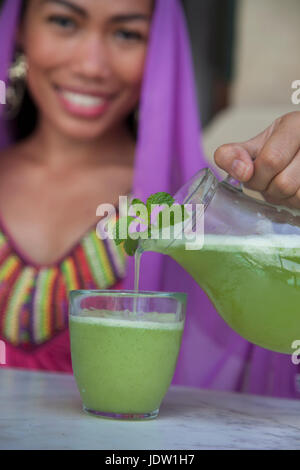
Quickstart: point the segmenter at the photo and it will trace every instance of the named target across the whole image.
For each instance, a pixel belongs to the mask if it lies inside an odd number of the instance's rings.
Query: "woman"
[[[27,137],[13,143],[14,135],[2,120],[2,149],[0,163],[0,207],[1,221],[0,297],[1,337],[7,345],[7,365],[40,369],[71,371],[67,322],[67,306],[68,290],[72,288],[132,288],[133,263],[129,261],[124,282],[124,260],[113,244],[105,243],[96,238],[95,208],[103,202],[117,203],[119,195],[133,193],[144,200],[150,193],[163,190],[174,193],[182,183],[207,164],[199,148],[200,127],[198,121],[189,47],[181,8],[177,0],[57,0],[29,0],[23,3],[23,17],[19,18],[21,0],[9,0],[5,5],[0,32],[1,43],[8,46],[1,51],[0,79],[6,79],[13,40],[26,56],[27,70],[26,83],[37,111],[37,122]],[[174,383],[282,396],[300,397],[294,385],[296,369],[289,357],[263,350],[238,337],[218,315],[205,295],[180,268],[167,258],[152,254],[142,261],[142,289],[187,291],[189,295],[189,307],[185,332]],[[280,199],[282,192],[274,177],[297,165],[294,145],[282,156],[279,149],[300,116],[296,115],[278,122],[256,141],[220,148],[215,156],[218,164],[253,187],[259,187],[267,196]],[[139,106],[139,125],[137,144],[128,126],[128,117]],[[269,158],[268,143],[274,148],[273,141],[281,164]],[[297,196],[294,188],[289,203],[297,205]],[[231,160],[233,155],[244,163],[245,168]],[[235,174],[238,168],[245,170],[242,175]]]
[[[117,288],[124,275],[124,254],[111,243],[98,241],[95,230],[97,205],[104,202],[118,203],[119,195],[127,194],[132,188],[133,165],[135,141],[127,123],[127,117],[138,104],[152,10],[152,2],[128,1],[125,9],[120,6],[126,2],[77,2],[30,0],[22,3],[14,1],[6,3],[7,19],[18,16],[18,7],[23,7],[17,33],[17,49],[22,51],[26,58],[26,84],[38,113],[37,122],[30,134],[2,150],[0,167],[2,192],[1,218],[2,252],[1,265],[3,269],[1,300],[1,334],[7,345],[7,365],[15,366],[71,371],[67,325],[68,305],[68,291],[73,288]],[[16,34],[3,16],[2,34]],[[16,122],[25,117],[20,109]],[[13,133],[15,123],[6,120]],[[21,130],[28,124],[23,120],[19,126]]]

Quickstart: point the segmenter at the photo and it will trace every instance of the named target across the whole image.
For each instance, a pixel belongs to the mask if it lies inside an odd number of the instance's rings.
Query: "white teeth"
[[[63,91],[61,92],[65,99],[67,99],[70,103],[81,106],[86,107],[94,107],[101,106],[105,101],[103,98],[94,96],[81,94],[67,91]]]

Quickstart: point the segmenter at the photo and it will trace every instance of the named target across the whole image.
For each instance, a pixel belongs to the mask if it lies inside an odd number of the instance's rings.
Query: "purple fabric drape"
[[[13,52],[15,47],[15,38],[20,9],[22,1],[20,0],[12,0],[10,1],[6,1],[3,6],[0,19],[0,80],[4,81],[7,85],[9,65],[11,65]],[[2,120],[0,127],[0,149],[8,145],[10,138],[6,122]],[[4,107],[0,105],[0,119],[3,117]]]
[[[201,168],[208,166],[202,150],[200,126],[197,111],[197,104],[189,42],[183,13],[178,0],[156,0],[153,22],[140,104],[140,118],[135,168],[134,194],[144,200],[152,193],[159,191],[176,192],[182,184]],[[288,356],[268,351],[247,342],[230,329],[218,314],[205,294],[185,272],[172,260],[157,254],[143,254],[141,266],[141,288],[151,290],[183,291],[188,293],[187,321],[181,350],[173,383],[191,386],[238,391],[294,398],[299,398],[300,394],[296,389],[295,382],[297,369]],[[11,61],[19,9],[22,0],[8,0],[5,4],[0,21],[0,80],[6,80],[8,66]],[[133,259],[129,259],[126,286],[129,290],[133,288]],[[5,121],[0,123],[0,148],[7,144],[8,138]]]

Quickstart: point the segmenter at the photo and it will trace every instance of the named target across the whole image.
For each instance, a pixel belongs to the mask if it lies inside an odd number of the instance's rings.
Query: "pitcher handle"
[[[224,181],[224,183],[229,184],[227,185],[233,186],[238,190],[241,192],[243,192],[243,184],[239,181],[234,178],[230,175],[228,175]]]

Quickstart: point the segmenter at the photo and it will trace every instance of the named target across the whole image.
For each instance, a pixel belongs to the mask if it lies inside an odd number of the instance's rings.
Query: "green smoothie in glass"
[[[147,304],[147,297],[143,299],[138,298],[136,311],[112,309],[112,304],[107,304],[110,310],[83,309],[70,316],[70,329],[72,360],[74,374],[83,403],[85,411],[101,416],[133,419],[150,418],[157,416],[160,405],[170,385],[173,376],[180,347],[184,324],[184,317],[183,304],[186,296],[177,294],[169,300],[167,292],[156,295],[152,294],[152,299]],[[159,300],[163,300],[162,308],[168,308],[169,313],[150,312],[151,306],[159,306]],[[122,293],[118,292],[114,300],[116,306],[121,306]],[[130,293],[132,302],[137,296],[143,296],[143,293]],[[111,295],[105,299],[110,300],[114,295],[112,291],[107,291]],[[96,291],[92,291],[94,296]]]

